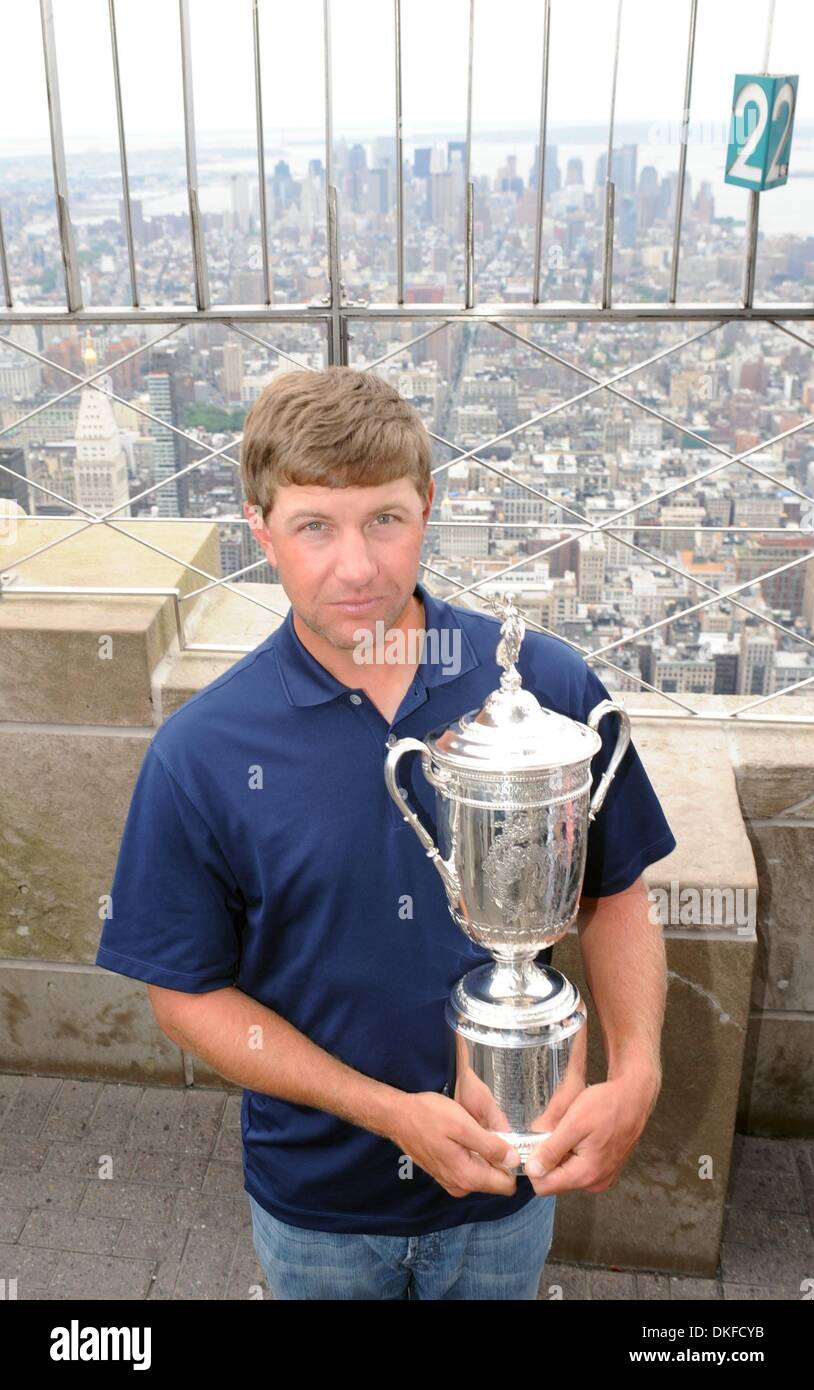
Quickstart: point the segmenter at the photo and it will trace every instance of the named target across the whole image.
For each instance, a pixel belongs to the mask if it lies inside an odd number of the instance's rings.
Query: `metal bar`
[[[318,370],[300,362],[295,358],[268,340],[241,327],[235,321],[227,320],[225,325],[236,333],[272,351],[285,360],[290,362],[297,368],[301,370]]]
[[[342,322],[338,313],[338,298],[341,288],[338,197],[336,186],[330,185],[328,189],[328,243],[332,317],[329,339],[329,365],[343,365],[342,344]]]
[[[575,534],[592,531],[592,524],[588,522],[559,521],[513,522],[465,519],[461,520],[428,520],[427,527],[478,527],[490,529],[527,529],[543,531],[564,531]],[[662,525],[658,523],[642,523],[634,525],[615,526],[613,532],[607,532],[613,539],[617,532],[655,531],[676,532],[694,529],[715,533],[779,534],[793,536],[805,534],[798,527],[718,526],[693,527],[691,523],[680,525]],[[201,524],[201,520],[232,525],[249,525],[248,519],[242,517],[223,515],[212,517],[171,517],[172,524]],[[76,518],[57,515],[41,516],[20,515],[18,525],[45,519],[50,523],[73,522]],[[168,518],[142,515],[132,519],[148,524],[166,524]],[[4,464],[0,464],[0,469],[35,485],[32,481]],[[46,488],[42,489],[61,501],[74,505],[61,495]],[[547,494],[538,493],[541,499],[547,499]],[[688,572],[693,583],[699,582]],[[794,634],[795,640],[802,640],[799,635]],[[752,581],[758,584],[760,575]],[[558,502],[552,500],[552,505],[559,506]],[[761,621],[768,621],[761,613]],[[531,485],[519,483],[523,488]]]
[[[772,325],[807,347],[814,348],[814,342],[801,334],[791,329],[786,325],[775,320],[770,320]]]
[[[425,340],[447,327],[447,322],[442,322],[421,334],[403,343],[367,364],[359,370],[371,370],[417,343]]]
[[[464,178],[465,188],[465,308],[473,308],[475,297],[474,270],[474,187],[471,177],[473,73],[475,0],[470,0],[468,50],[466,130]]]
[[[268,243],[267,191],[266,186],[263,116],[260,50],[259,15],[258,0],[252,0],[252,22],[257,143],[258,167],[258,188],[261,230],[261,239],[264,299],[266,306],[271,304],[271,290]]]
[[[769,72],[769,65],[775,13],[776,0],[769,0],[767,15],[767,24],[764,43],[763,67],[762,71],[767,76]]]
[[[83,306],[76,245],[70,215],[59,87],[52,0],[40,0],[40,7],[51,147],[57,217],[66,292],[66,302],[69,313],[81,310]]]
[[[745,719],[738,718],[737,723],[784,725],[812,725],[812,716],[801,715],[797,716],[792,715],[786,716],[776,715],[774,716],[751,716]],[[683,720],[684,716],[675,714],[668,710],[649,710],[627,709],[629,716],[640,720],[653,719]],[[733,722],[735,711],[732,715],[691,710],[693,719],[705,722],[724,723]],[[779,698],[784,692],[779,690],[773,698]]]
[[[63,400],[85,385],[93,384],[98,378],[109,373],[116,368],[155,344],[173,336],[179,329],[175,327],[157,338],[131,351],[111,364],[107,364],[88,377],[84,377],[23,344],[4,338],[0,339],[16,350],[74,379],[75,384],[56,396],[42,403],[11,423],[0,427],[0,438],[18,428],[42,412]],[[138,409],[127,401],[122,402],[130,408]],[[119,399],[111,393],[104,392],[115,399]]]
[[[716,324],[666,349],[639,363],[635,364],[552,407],[489,439],[475,448],[465,452],[459,458],[451,460],[434,468],[433,473],[441,472],[453,464],[460,462],[564,409],[590,396],[621,379],[638,371],[708,335],[723,325]]]
[[[598,523],[594,523],[585,534],[597,533],[615,525],[618,520],[633,513],[650,504],[683,489],[690,485],[716,473],[729,466],[733,462],[740,462],[749,454],[789,436],[811,425],[814,421],[814,415],[799,424],[765,442],[761,445],[757,445],[740,455],[736,455],[690,479],[686,479],[673,487],[665,489],[628,507]],[[566,538],[535,552],[513,565],[505,567],[500,573],[505,574],[528,565],[534,560],[538,559],[568,544],[569,538]],[[452,462],[461,462],[460,458],[432,470],[434,474],[445,467],[450,467]],[[475,585],[460,588],[457,592],[466,592]],[[492,467],[487,460],[477,460],[487,467]],[[432,438],[439,438],[430,432]],[[487,444],[478,447],[485,448]],[[470,457],[469,453],[463,457]],[[767,578],[768,574],[761,577]],[[443,440],[440,442],[449,443]]]
[[[152,422],[184,439],[198,448],[206,448],[191,434],[161,419],[132,402],[127,401],[113,392],[94,384],[97,378],[130,358],[138,355],[153,344],[146,344],[98,371],[90,377],[81,377],[67,368],[20,344],[14,343],[16,349],[55,369],[75,378],[75,384],[64,392],[30,411],[23,417],[0,429],[0,436],[14,431],[32,417],[85,386],[92,386],[110,399],[121,403]],[[86,512],[95,521],[104,520],[161,488],[217,457],[223,457],[238,469],[240,461],[231,457],[227,450],[240,443],[242,435],[238,435],[234,440],[218,449],[207,452],[200,458],[168,477],[136,494],[101,516]],[[75,503],[57,494],[51,494],[76,510],[87,511]],[[25,479],[32,486],[41,487],[29,479]],[[14,473],[10,468],[5,470]]]
[[[189,201],[192,251],[197,310],[209,308],[210,297],[205,244],[199,206],[196,139],[194,117],[193,82],[189,9],[189,0],[179,0],[179,5],[184,121],[188,197]]]
[[[108,0],[115,97],[117,117],[117,125],[125,221],[132,303],[134,307],[139,307],[139,301],[133,232],[125,133],[115,10],[115,0]]]
[[[646,414],[657,419],[702,444],[707,450],[721,454],[731,461],[735,458],[727,449],[697,433],[684,423],[677,421],[614,386],[607,385],[606,389],[612,394]],[[504,324],[493,321],[493,326],[522,343],[525,347],[529,347],[593,382],[600,380],[596,375],[563,358],[552,350],[544,347],[533,340],[518,334]],[[806,501],[812,500],[807,494],[788,481],[776,478],[758,465],[741,460],[746,468],[786,491]]]
[[[539,303],[542,241],[544,213],[545,150],[547,135],[547,121],[550,37],[550,0],[545,0],[543,24],[543,47],[538,155],[537,176],[538,185],[535,230],[535,243],[532,300],[534,304]]]
[[[0,207],[0,276],[3,280],[4,300],[7,309],[13,309],[13,300],[7,260],[4,234],[3,229],[2,210]]]
[[[626,678],[634,681],[653,693],[661,695],[665,700],[677,705],[688,713],[693,712],[671,693],[660,691],[642,678],[604,658],[599,658],[603,665],[621,674]],[[588,660],[592,653],[581,645],[554,632],[550,629],[526,616],[526,626],[547,634],[557,637]],[[433,574],[449,583],[455,583],[449,576],[421,561],[421,568],[426,572]],[[477,583],[481,584],[490,582],[496,576],[486,576]],[[484,601],[482,595],[475,593],[475,597]]]
[[[602,308],[607,309],[611,307],[612,291],[614,220],[615,212],[615,187],[612,181],[608,180],[605,187],[605,205],[603,239],[602,303]]]
[[[767,703],[800,688],[811,685],[814,681],[814,674],[796,682],[755,700],[744,706],[740,709],[733,712],[731,716],[734,719],[740,717],[741,713],[760,705]]]
[[[331,15],[330,0],[323,0],[324,70],[326,155],[326,216],[329,268],[329,297],[331,326],[328,343],[328,365],[347,365],[347,328],[339,312],[344,302],[344,288],[341,276],[341,251],[339,194],[333,178],[333,116]]]
[[[756,264],[759,211],[759,193],[754,190],[748,190],[748,203],[746,233],[746,245],[742,292],[743,308],[750,309],[753,302]]]
[[[806,555],[800,556],[777,567],[758,577],[746,580],[728,590],[719,591],[713,598],[702,601],[685,609],[680,610],[664,618],[637,630],[630,637],[620,639],[595,649],[595,655],[603,654],[607,651],[614,650],[632,640],[636,640],[648,633],[668,624],[676,622],[695,612],[702,611],[718,602],[726,601],[736,594],[755,585],[808,561],[814,557],[814,549]]]
[[[467,182],[465,191],[466,195],[465,212],[465,304],[468,309],[474,306],[474,188],[472,182]]]
[[[608,534],[614,539],[616,531],[649,531],[679,532],[694,530],[704,533],[720,533],[779,534],[795,536],[804,534],[799,527],[721,526],[698,525],[688,522],[681,525],[664,525],[657,522],[616,527]],[[480,520],[474,518],[458,520],[429,520],[426,524],[430,527],[481,527],[491,529],[526,529],[568,531],[576,534],[592,530],[592,524],[587,521],[580,523],[569,521],[537,521],[533,522]],[[570,510],[566,505],[543,493],[538,493],[541,499],[551,500],[551,505]],[[524,488],[531,486],[517,479],[511,479]],[[690,572],[685,572],[694,583],[699,582]],[[186,520],[191,518],[173,518],[173,521]],[[664,563],[659,556],[659,564]],[[483,466],[488,466],[484,460]]]
[[[355,322],[391,322],[445,319],[472,323],[496,320],[548,323],[559,322],[666,322],[687,323],[720,321],[751,322],[786,320],[812,322],[811,303],[761,302],[747,309],[741,304],[711,303],[651,304],[617,302],[608,310],[578,302],[534,305],[529,303],[484,302],[465,310],[459,302],[445,301],[433,304],[401,305],[380,303],[367,307],[356,304],[341,305],[339,312],[344,317]],[[255,323],[317,321],[331,317],[327,304],[294,303],[286,305],[256,306],[224,303],[197,311],[194,307],[141,305],[137,316],[140,323],[182,323],[205,322],[221,323],[236,318]],[[33,324],[126,324],[135,321],[132,306],[95,306],[74,312],[49,306],[26,306],[20,309],[0,310],[0,325]]]
[[[680,245],[686,172],[687,146],[691,101],[695,41],[697,21],[697,0],[691,0],[690,9],[690,18],[685,79],[678,177],[676,196],[677,200],[675,217],[669,298],[669,304],[676,304],[680,249]]]
[[[323,46],[324,68],[324,109],[326,150],[325,154],[326,170],[326,193],[333,181],[333,117],[332,84],[331,23],[330,0],[323,0]]]
[[[546,501],[557,510],[578,518],[579,527],[567,522],[544,522],[535,524],[540,531],[565,531],[566,537],[540,553],[545,554],[569,542],[571,535],[583,530],[588,534],[594,529],[583,515],[565,502],[550,495],[519,479],[513,479],[490,461],[482,460],[482,466],[508,481],[516,482],[528,492]],[[719,590],[696,575],[618,534],[616,530],[610,531],[607,521],[603,528],[606,534],[635,552],[644,556],[696,587],[718,596]],[[792,631],[779,622],[754,609],[740,600],[731,598],[733,606],[759,619],[794,640],[814,649],[814,642]],[[524,569],[529,561],[521,560],[489,577],[496,578],[510,571]],[[690,526],[662,527],[657,524],[643,529],[684,531],[688,529],[701,529]],[[439,521],[437,525],[477,525],[477,522],[463,520],[459,522]],[[753,576],[752,583],[759,583],[766,575]],[[638,526],[619,529],[638,531]],[[792,528],[779,528],[797,534]],[[452,448],[459,447],[447,441]],[[504,523],[508,528],[514,523]],[[488,527],[490,522],[481,523]]]
[[[199,575],[206,580],[219,580],[219,576],[212,575],[190,561],[184,560],[140,537],[133,536],[116,523],[104,522],[108,527],[119,534],[125,535],[136,544],[142,545],[153,552]],[[253,595],[239,590],[233,585],[224,580],[222,587],[237,593],[246,600],[281,617],[285,617],[268,604],[264,603]],[[136,517],[125,521],[139,521]]]
[[[757,249],[760,195],[758,190],[749,189],[748,196],[745,242],[745,258],[742,291],[743,308],[751,308],[754,296]],[[775,9],[775,0],[769,0],[763,59],[763,73],[768,74]]]
[[[602,310],[610,308],[612,296],[613,252],[615,200],[615,188],[612,177],[614,128],[622,11],[623,0],[617,0],[617,15],[613,67],[605,191],[605,214],[603,246],[602,299]]]
[[[404,303],[404,220],[403,195],[403,133],[402,88],[402,49],[401,0],[394,0],[395,87],[396,115],[396,213],[397,239],[397,277],[396,298],[399,305]]]

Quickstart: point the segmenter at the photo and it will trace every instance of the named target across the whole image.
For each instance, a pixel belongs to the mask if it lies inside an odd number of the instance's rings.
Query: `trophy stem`
[[[525,999],[541,1000],[550,995],[552,988],[551,974],[547,967],[538,965],[533,958],[516,958],[512,959],[496,959],[489,973],[488,990],[489,996],[496,1000],[506,1000],[516,1004]]]

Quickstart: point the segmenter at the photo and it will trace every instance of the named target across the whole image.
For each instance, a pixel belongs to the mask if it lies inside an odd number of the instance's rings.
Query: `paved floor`
[[[215,1090],[180,1090],[0,1073],[0,1271],[5,1279],[17,1279],[17,1299],[243,1299],[270,1295],[253,1249],[248,1199],[243,1189],[239,1096]],[[549,1284],[561,1284],[563,1297],[571,1299],[800,1299],[800,1279],[814,1276],[814,1141],[753,1139],[737,1136],[721,1264],[717,1279],[678,1278],[656,1273],[628,1272],[548,1261],[539,1297],[549,1298]]]

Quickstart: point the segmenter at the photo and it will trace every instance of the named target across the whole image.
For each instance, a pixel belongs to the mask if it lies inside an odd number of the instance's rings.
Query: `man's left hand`
[[[651,1073],[637,1073],[585,1087],[579,1091],[549,1136],[536,1145],[529,1162],[538,1159],[544,1170],[541,1176],[525,1171],[537,1196],[546,1196],[573,1189],[584,1189],[593,1193],[603,1192],[615,1184],[624,1164],[636,1145],[654,1107],[660,1088],[660,1079]]]

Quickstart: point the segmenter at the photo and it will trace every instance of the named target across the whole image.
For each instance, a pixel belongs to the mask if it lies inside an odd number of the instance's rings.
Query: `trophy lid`
[[[571,765],[592,759],[601,746],[600,735],[586,725],[542,706],[532,692],[523,688],[516,661],[526,625],[514,602],[514,594],[507,594],[505,602],[493,598],[491,606],[503,619],[496,660],[503,669],[499,687],[488,696],[480,710],[469,711],[437,735],[430,735],[427,740],[434,757],[455,767],[477,771],[530,772]]]

